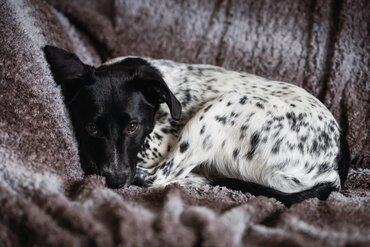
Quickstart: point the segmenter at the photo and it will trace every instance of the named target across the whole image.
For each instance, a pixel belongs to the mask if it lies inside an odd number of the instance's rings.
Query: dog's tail
[[[345,136],[343,133],[341,133],[340,138],[340,152],[337,157],[338,170],[342,187],[343,187],[348,175],[348,171],[350,166],[351,160],[349,147]]]
[[[309,189],[300,192],[292,193],[287,193],[283,192],[261,185],[251,182],[245,182],[240,180],[228,178],[217,178],[212,180],[211,184],[215,186],[215,185],[224,186],[230,189],[235,190],[241,191],[244,193],[248,192],[256,196],[265,196],[274,198],[282,202],[285,206],[290,207],[292,204],[301,202],[309,198],[313,198],[317,197],[321,200],[325,200],[329,196],[332,191],[338,190],[338,188],[331,183],[325,183],[319,184]]]
[[[251,182],[247,182],[240,180],[229,178],[217,178],[212,180],[210,184],[224,186],[230,189],[237,190],[244,192],[248,192],[256,196],[263,196],[272,197],[282,202],[286,206],[288,207],[295,203],[301,202],[309,198],[317,198],[321,200],[325,200],[329,196],[332,191],[337,191],[339,188],[332,183],[324,183],[318,184],[313,187],[306,190],[294,193],[287,193],[283,192],[261,185]],[[350,162],[350,154],[348,145],[344,135],[341,133],[340,140],[340,151],[337,158],[338,170],[339,175],[341,182],[341,186],[343,186],[346,180],[348,173]]]

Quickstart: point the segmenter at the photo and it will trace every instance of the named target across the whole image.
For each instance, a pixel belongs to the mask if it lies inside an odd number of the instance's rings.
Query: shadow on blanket
[[[370,48],[370,3],[366,1],[301,1],[285,0],[277,4],[273,1],[200,1],[118,0],[66,1],[4,0],[0,5],[0,246],[239,246],[244,245],[319,246],[369,246],[370,242],[370,78],[369,74]],[[54,44],[76,52],[86,63],[97,64],[110,57],[129,54],[167,58],[188,63],[209,63],[298,84],[314,94],[329,107],[346,132],[353,156],[352,167],[344,190],[340,193],[334,193],[325,201],[311,199],[287,208],[275,200],[232,191],[221,187],[206,186],[196,189],[172,185],[162,189],[143,189],[135,187],[116,190],[107,189],[103,178],[95,176],[84,178],[79,164],[76,144],[59,89],[53,81],[40,48],[47,44]]]

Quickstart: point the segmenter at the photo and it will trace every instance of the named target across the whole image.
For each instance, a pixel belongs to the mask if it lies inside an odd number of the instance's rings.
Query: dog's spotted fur
[[[206,183],[209,177],[221,177],[234,178],[263,185],[287,193],[301,192],[320,184],[329,183],[339,190],[341,185],[338,169],[338,156],[340,144],[340,129],[333,116],[323,104],[303,89],[288,83],[268,80],[254,75],[226,70],[219,67],[207,65],[189,65],[166,60],[155,60],[143,58],[161,72],[168,86],[181,103],[183,111],[181,120],[177,122],[173,121],[166,106],[161,106],[156,116],[156,124],[154,130],[146,139],[142,149],[139,154],[138,175],[149,186],[163,186],[172,182],[178,182],[186,184],[195,184]],[[125,58],[117,58],[106,63],[109,64],[118,62]]]

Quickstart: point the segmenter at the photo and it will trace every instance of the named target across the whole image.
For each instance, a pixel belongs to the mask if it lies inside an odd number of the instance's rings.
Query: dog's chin
[[[111,189],[118,189],[127,187],[126,183],[115,183],[107,182],[107,187]]]

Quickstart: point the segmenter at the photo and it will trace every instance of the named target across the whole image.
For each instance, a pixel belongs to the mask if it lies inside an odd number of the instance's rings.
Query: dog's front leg
[[[184,184],[192,183],[197,184],[201,183],[204,184],[206,180],[197,175],[191,173],[195,167],[204,163],[207,159],[206,155],[199,155],[200,138],[193,133],[199,133],[199,121],[191,120],[184,128],[177,144],[167,157],[156,166],[152,168],[139,168],[137,178],[137,184],[147,187],[151,186],[156,187],[164,186],[173,182]]]
[[[173,182],[179,183],[184,185],[195,184],[202,184],[206,183],[206,179],[204,179],[196,174],[192,174],[191,171],[199,164],[198,162],[190,163],[186,162],[184,158],[177,157],[175,153],[174,156],[169,159],[163,161],[157,166],[153,168],[138,168],[135,177],[134,184],[143,187],[161,187]]]
[[[175,177],[171,179],[165,179],[161,171],[159,170],[143,168],[139,167],[137,170],[133,184],[134,185],[142,187],[162,187],[167,185],[171,183],[176,183],[180,184],[184,186],[191,186],[195,187],[209,183],[208,179],[203,176],[191,172],[185,176]]]
[[[149,187],[151,183],[151,179],[150,176],[152,176],[155,172],[153,168],[145,168],[141,166],[136,167],[136,171],[132,185],[135,185],[141,187]]]

